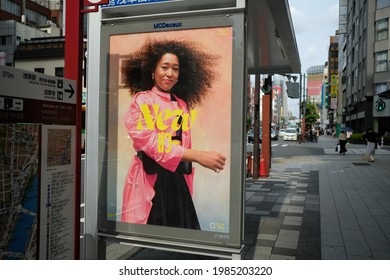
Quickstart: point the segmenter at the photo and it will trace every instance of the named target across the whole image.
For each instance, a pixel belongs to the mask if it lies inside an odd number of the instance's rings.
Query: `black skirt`
[[[154,188],[155,192],[155,196],[152,200],[153,205],[148,218],[147,224],[175,227],[194,229],[200,229],[199,223],[195,208],[186,182],[183,174],[178,172],[171,172],[165,169],[160,169],[156,181]]]

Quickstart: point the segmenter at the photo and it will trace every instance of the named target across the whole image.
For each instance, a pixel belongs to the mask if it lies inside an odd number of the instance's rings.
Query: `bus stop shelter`
[[[88,48],[86,150],[84,185],[85,218],[84,255],[86,259],[104,259],[104,249],[107,241],[136,246],[208,255],[236,259],[240,258],[244,233],[245,169],[247,78],[249,74],[281,74],[300,73],[300,62],[288,0],[163,0],[159,1],[113,1],[101,7],[98,12],[88,14]],[[131,101],[126,89],[121,70],[130,52],[140,48],[148,40],[183,38],[192,42],[201,43],[205,50],[213,52],[219,60],[216,82],[212,86],[217,94],[209,100],[207,105],[200,108],[199,118],[207,116],[207,126],[198,119],[200,129],[193,128],[194,147],[222,150],[229,157],[222,177],[198,168],[194,183],[194,199],[202,230],[192,230],[160,226],[128,223],[121,220],[122,188],[131,159],[132,146],[121,121]],[[204,184],[212,184],[213,188],[204,189]],[[218,129],[218,135],[212,133]]]

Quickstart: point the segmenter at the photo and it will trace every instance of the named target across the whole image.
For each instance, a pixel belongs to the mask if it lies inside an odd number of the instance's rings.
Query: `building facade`
[[[44,24],[51,19],[51,11],[49,7],[49,2],[51,1],[45,0],[1,0],[0,11],[0,20],[14,20],[21,23],[26,24],[30,26],[38,26]]]
[[[14,66],[14,53],[21,42],[28,41],[33,38],[41,37],[60,36],[62,33],[60,26],[62,27],[62,20],[63,0],[0,0],[0,53],[2,58],[2,63],[9,66]]]
[[[317,105],[320,106],[321,104],[322,96],[321,98],[322,89],[322,85],[324,78],[324,65],[320,65],[316,66],[312,66],[307,69],[307,101],[308,101]]]
[[[339,43],[341,63],[339,69],[339,92],[340,96],[338,102],[342,107],[337,112],[339,117],[345,125],[351,127],[357,132],[362,132],[368,128],[372,127],[381,134],[390,131],[390,98],[381,96],[390,90],[390,65],[389,61],[390,55],[389,23],[390,13],[390,0],[377,0],[373,1],[363,0],[348,0],[346,7],[347,9],[345,30],[342,30]],[[383,102],[386,106],[378,108],[378,101]]]
[[[342,107],[342,102],[340,101],[339,86],[339,35],[337,31],[335,36],[330,36],[330,43],[328,53],[327,74],[325,79],[326,81],[326,106],[328,110],[328,128],[334,129],[336,124],[340,124],[344,121],[338,116],[342,116],[337,113]]]
[[[30,26],[26,25],[14,20],[2,20],[0,23],[0,53],[2,53],[4,57],[4,64],[8,66],[14,66],[14,53],[17,48],[21,42],[28,41],[33,38],[42,37],[48,37],[52,35],[45,32]]]
[[[33,38],[29,41],[25,42],[21,42],[14,54],[14,60],[15,68],[23,69],[28,71],[37,72],[48,75],[60,77],[64,77],[64,53],[65,37],[51,37],[49,38]]]

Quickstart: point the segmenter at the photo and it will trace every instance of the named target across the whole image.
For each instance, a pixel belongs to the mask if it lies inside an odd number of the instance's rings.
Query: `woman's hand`
[[[182,160],[185,161],[195,162],[218,173],[219,171],[224,169],[226,158],[225,156],[217,152],[209,151],[200,151],[188,149],[187,148],[184,152]]]

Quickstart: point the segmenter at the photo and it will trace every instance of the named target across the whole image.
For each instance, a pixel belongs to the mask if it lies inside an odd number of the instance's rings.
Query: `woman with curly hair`
[[[226,157],[218,152],[193,150],[191,144],[190,126],[196,121],[196,110],[192,109],[201,103],[207,95],[216,76],[212,68],[216,65],[217,57],[202,51],[195,46],[194,42],[175,40],[149,40],[141,48],[130,56],[122,70],[133,99],[128,111],[124,117],[124,122],[129,134],[133,141],[133,146],[136,152],[129,169],[124,186],[121,222],[149,224],[196,229],[201,229],[192,199],[194,170],[192,163],[197,163],[216,172],[220,172],[224,168]]]

